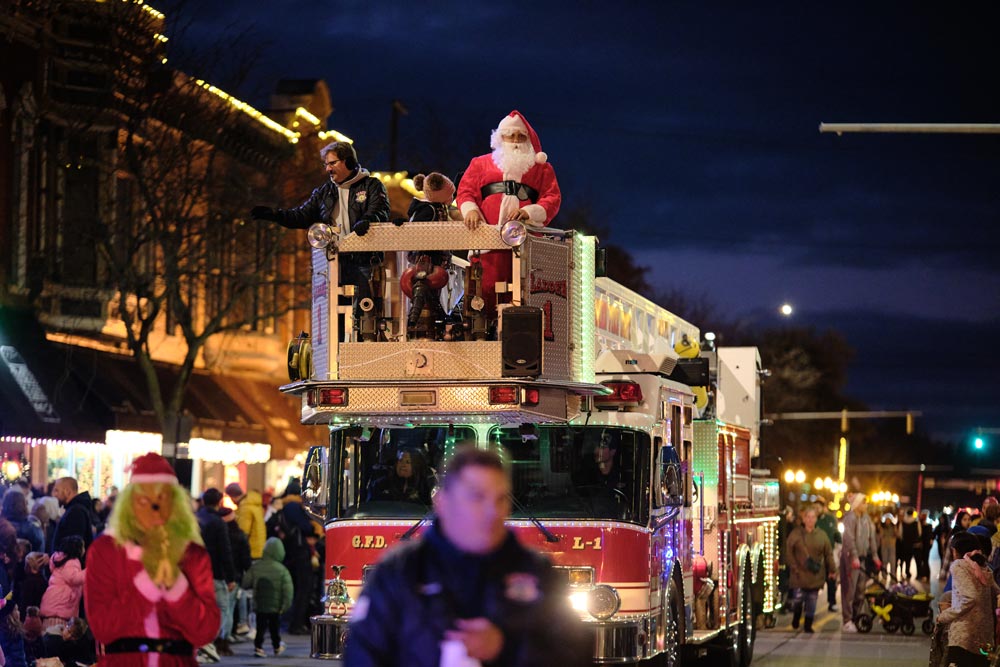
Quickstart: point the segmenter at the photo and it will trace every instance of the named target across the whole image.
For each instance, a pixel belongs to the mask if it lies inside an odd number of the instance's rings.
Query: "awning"
[[[46,340],[44,331],[30,310],[1,307],[0,312],[0,436],[14,436],[95,442],[103,442],[105,432],[113,426],[114,420],[109,408],[94,397],[70,370],[73,351],[61,349]]]
[[[229,442],[266,443],[271,444],[271,459],[289,459],[294,453],[325,441],[326,429],[300,425],[300,400],[283,395],[277,389],[277,385],[248,377],[219,375],[197,370],[191,377],[181,410],[193,418],[192,438]],[[160,432],[160,427],[153,410],[141,369],[133,357],[66,345],[56,347],[73,348],[73,371],[113,414],[114,428],[126,431]],[[177,367],[166,364],[156,364],[156,373],[166,392],[176,380]]]

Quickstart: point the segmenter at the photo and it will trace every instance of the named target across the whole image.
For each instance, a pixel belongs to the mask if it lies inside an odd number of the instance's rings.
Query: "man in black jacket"
[[[57,548],[63,538],[70,536],[80,536],[88,550],[94,539],[94,528],[96,521],[93,512],[93,505],[89,492],[79,492],[77,479],[69,477],[62,477],[55,482],[51,493],[65,510],[55,529],[52,543],[53,549]],[[81,565],[85,565],[86,553],[81,560]]]
[[[215,644],[220,655],[233,655],[227,639],[232,622],[232,613],[236,583],[236,571],[228,531],[219,512],[222,494],[218,489],[210,488],[202,494],[202,505],[196,513],[205,547],[208,552],[212,564],[216,598],[221,614],[219,634]]]
[[[545,665],[584,665],[592,661],[592,638],[568,605],[566,586],[545,557],[522,546],[505,525],[510,509],[510,483],[500,459],[492,452],[471,448],[458,451],[449,463],[443,485],[433,500],[438,519],[419,539],[389,553],[376,568],[353,608],[344,661],[353,667],[427,666],[462,663],[469,658],[488,664],[512,666]]]
[[[296,208],[286,209],[257,206],[251,210],[252,218],[276,222],[287,228],[306,229],[315,223],[322,222],[330,225],[339,239],[353,232],[360,236],[367,234],[371,222],[385,222],[389,220],[390,208],[387,192],[382,182],[360,166],[354,147],[347,142],[333,142],[320,150],[320,156],[330,180],[314,190],[306,201]],[[360,300],[372,297],[370,282],[374,265],[382,261],[381,253],[349,253],[341,257],[341,284],[355,284],[353,304],[353,329],[358,330],[361,315]]]

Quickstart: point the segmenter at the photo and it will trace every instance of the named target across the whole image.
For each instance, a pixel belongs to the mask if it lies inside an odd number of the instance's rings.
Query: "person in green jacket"
[[[293,597],[293,585],[291,574],[283,564],[285,549],[280,539],[273,537],[266,539],[261,559],[254,562],[249,571],[244,576],[242,587],[253,590],[256,612],[255,656],[264,657],[263,643],[265,631],[269,629],[275,656],[284,652],[285,646],[280,637],[280,615],[290,608]]]

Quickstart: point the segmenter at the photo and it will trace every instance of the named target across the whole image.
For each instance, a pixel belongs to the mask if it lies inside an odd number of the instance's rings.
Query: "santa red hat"
[[[518,110],[513,110],[510,114],[503,119],[498,126],[497,130],[501,135],[516,130],[523,132],[528,136],[533,149],[535,152],[535,159],[536,163],[541,164],[547,162],[547,154],[541,150],[540,141],[536,133],[523,115]]]
[[[178,483],[178,479],[174,470],[167,459],[157,453],[151,452],[134,459],[130,467],[131,474],[130,483]]]

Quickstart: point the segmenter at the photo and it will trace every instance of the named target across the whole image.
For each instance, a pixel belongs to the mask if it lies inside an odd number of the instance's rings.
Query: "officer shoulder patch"
[[[541,595],[538,578],[535,575],[527,573],[511,573],[506,576],[505,581],[505,597],[510,600],[523,603],[529,603],[537,601]]]

